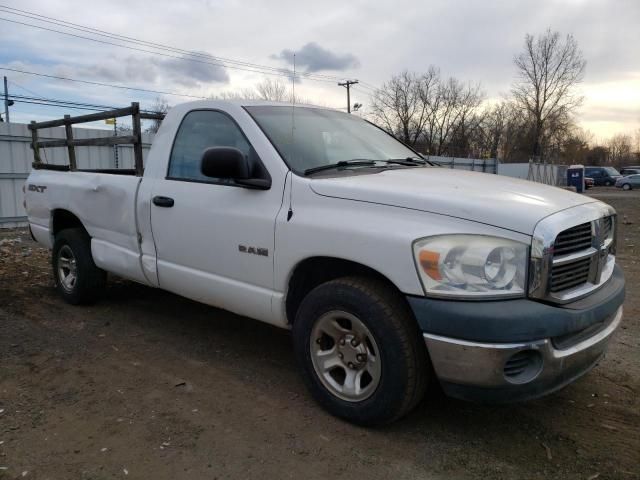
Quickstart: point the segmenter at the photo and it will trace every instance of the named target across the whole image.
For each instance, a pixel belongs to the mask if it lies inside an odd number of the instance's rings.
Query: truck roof
[[[222,100],[214,99],[210,100],[199,100],[187,102],[182,102],[176,105],[184,106],[190,108],[218,108],[232,105],[244,107],[247,106],[277,106],[292,107],[292,102],[280,102],[260,100],[240,99],[226,99]],[[296,103],[295,106],[300,107],[314,108],[340,111],[339,109],[323,106],[301,103]]]

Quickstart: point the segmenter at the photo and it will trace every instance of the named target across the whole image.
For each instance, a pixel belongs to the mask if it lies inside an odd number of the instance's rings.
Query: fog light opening
[[[522,384],[527,383],[535,379],[541,373],[543,361],[542,356],[538,350],[528,349],[530,350],[522,350],[517,352],[507,359],[503,369],[505,379],[509,382],[515,384]]]

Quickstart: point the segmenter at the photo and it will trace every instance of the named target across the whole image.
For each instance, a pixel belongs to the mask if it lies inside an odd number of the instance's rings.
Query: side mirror
[[[248,179],[250,176],[250,166],[248,160],[241,151],[236,148],[230,147],[214,147],[206,149],[203,153],[201,163],[201,171],[203,175],[214,178],[225,178],[237,180],[240,179]]]
[[[212,147],[207,149],[203,153],[201,163],[201,171],[203,175],[214,178],[222,178],[234,180],[236,184],[253,189],[268,190],[271,186],[271,179],[251,178],[251,166],[249,161],[241,151],[236,148],[230,147]]]

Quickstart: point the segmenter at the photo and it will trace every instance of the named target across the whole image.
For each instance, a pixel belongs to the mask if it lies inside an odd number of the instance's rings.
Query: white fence
[[[523,179],[555,186],[566,186],[566,177],[567,165],[558,165],[541,162],[531,162],[529,163],[499,163],[497,173],[500,175]]]
[[[428,160],[433,162],[446,168],[474,171],[497,174],[497,166],[498,162],[494,159],[457,158],[453,157],[429,156],[425,156]]]
[[[22,187],[30,171],[33,160],[33,153],[30,147],[31,134],[26,124],[8,123],[0,123],[0,229],[25,225],[26,215],[23,206],[23,196]],[[116,168],[133,168],[134,162],[132,145],[120,145],[116,147],[106,146],[76,147],[77,168],[101,169]],[[66,147],[40,149],[42,162],[53,164],[66,164],[68,160]],[[81,128],[73,128],[73,135],[75,139],[106,137],[113,136],[113,131]],[[66,138],[64,127],[39,130],[39,140],[59,139]],[[153,134],[143,134],[143,155],[145,159],[153,137]]]
[[[455,158],[451,157],[430,156],[426,156],[427,159],[446,168],[474,171],[496,174],[515,178],[519,178],[535,182],[558,186],[566,186],[566,173],[567,167],[563,165],[550,164],[543,162],[515,163],[502,163],[494,159]]]

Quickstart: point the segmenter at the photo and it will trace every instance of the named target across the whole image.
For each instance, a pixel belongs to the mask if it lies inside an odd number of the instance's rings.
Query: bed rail
[[[141,119],[161,120],[165,117],[163,113],[149,113],[140,111],[139,103],[135,102],[129,107],[73,117],[66,115],[61,119],[39,122],[32,121],[28,127],[32,135],[31,147],[34,155],[33,169],[45,169],[61,171],[88,171],[84,169],[77,169],[75,147],[82,146],[107,146],[128,144],[133,145],[134,155],[134,171],[128,170],[122,174],[132,173],[138,176],[143,175],[143,163]],[[132,135],[96,138],[74,139],[72,125],[76,124],[122,117],[132,116]],[[67,147],[69,165],[55,165],[42,162],[39,149],[48,147]],[[38,129],[65,126],[66,139],[38,140]],[[104,173],[113,173],[112,169]]]

